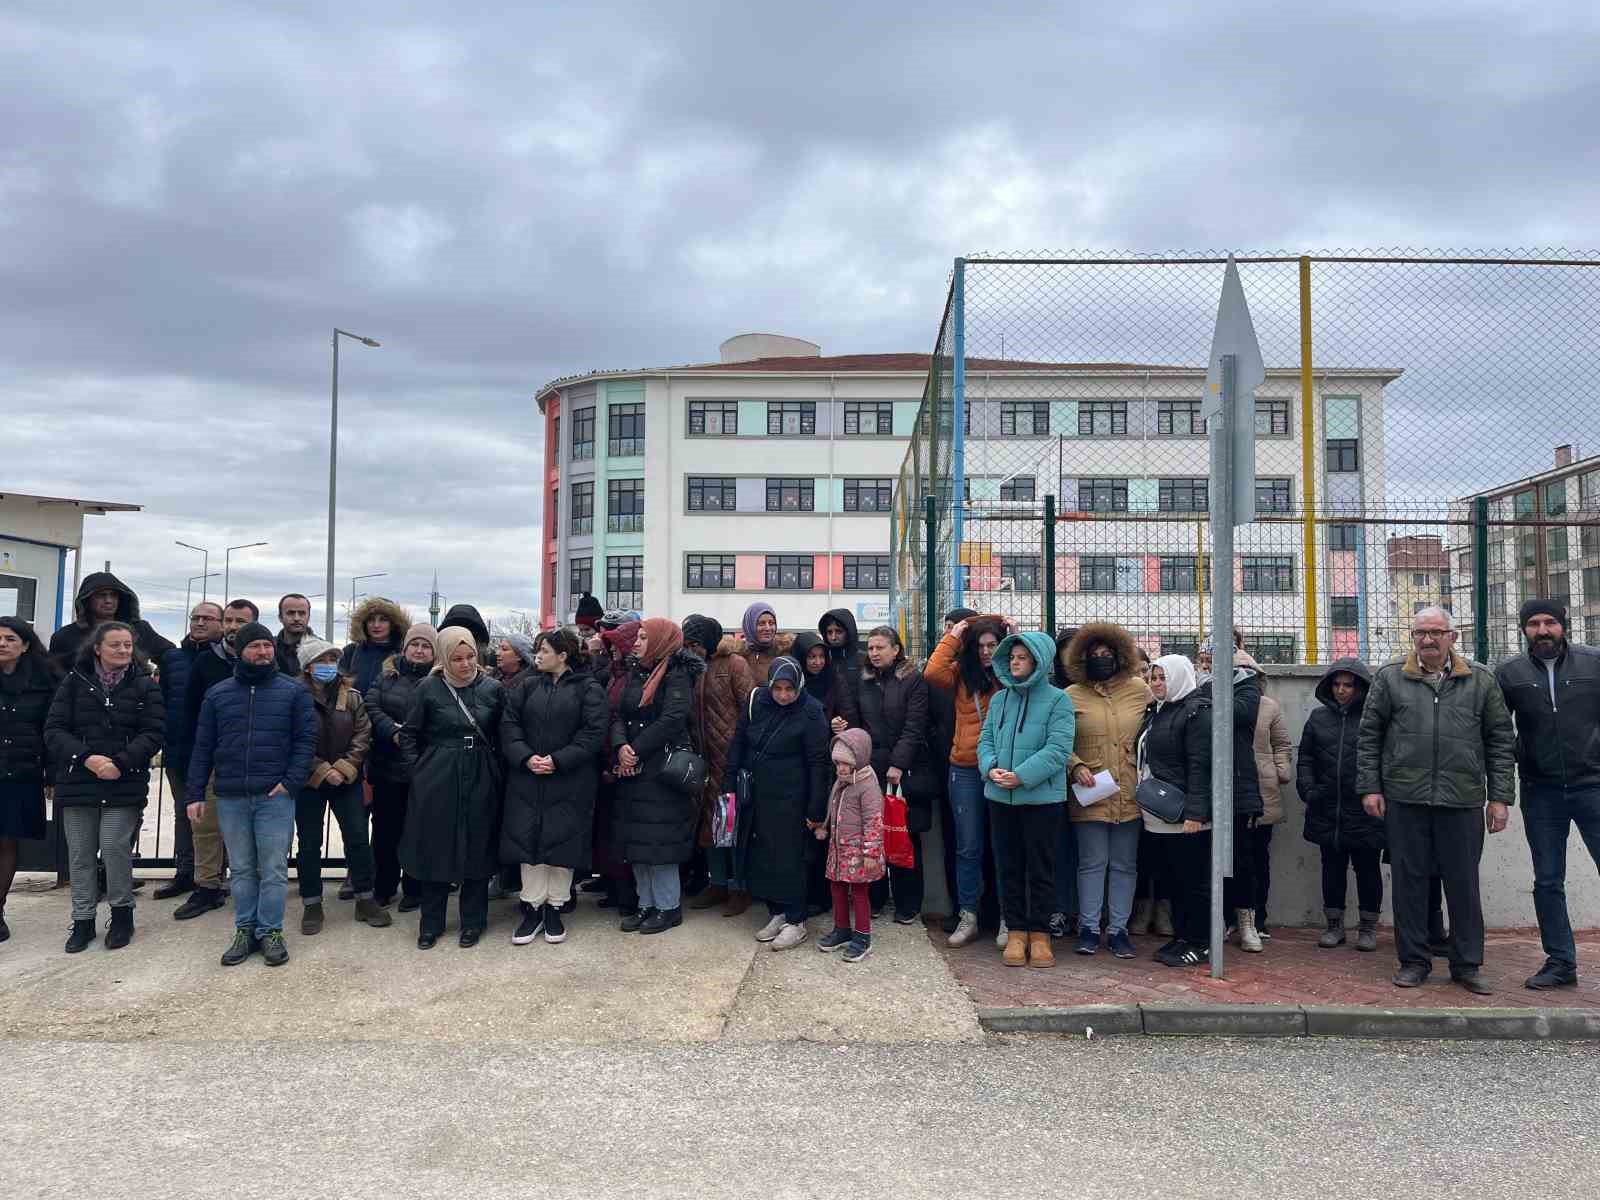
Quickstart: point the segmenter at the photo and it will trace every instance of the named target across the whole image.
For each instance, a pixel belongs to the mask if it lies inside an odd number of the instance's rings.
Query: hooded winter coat
[[[865,660],[854,615],[846,607],[827,611],[818,621],[818,631],[828,652],[830,665],[843,693],[839,700],[840,709],[835,715],[843,716],[854,726],[859,725],[861,669]],[[835,647],[827,642],[827,628],[836,622],[847,632],[844,646]]]
[[[151,760],[162,745],[165,709],[158,684],[147,669],[133,662],[109,693],[95,675],[93,668],[75,667],[57,688],[44,727],[44,740],[51,756],[57,806],[142,807],[147,803]],[[86,759],[99,754],[110,758],[122,772],[116,780],[101,780],[84,765]]]
[[[1232,696],[1234,750],[1233,755],[1233,804],[1236,817],[1260,816],[1264,809],[1254,752],[1255,732],[1262,694],[1260,669],[1253,658],[1242,650],[1236,650],[1234,656],[1234,676]],[[1217,719],[1212,701],[1214,681],[1209,679],[1196,690],[1212,708],[1213,719]]]
[[[353,677],[357,691],[364,697],[381,673],[385,661],[392,655],[399,653],[403,647],[406,632],[412,625],[410,614],[395,602],[383,597],[370,597],[357,606],[350,617],[349,630],[350,641],[343,649],[339,662],[340,674]],[[371,642],[367,632],[367,621],[375,615],[387,616],[390,621],[390,634],[383,643]]]
[[[1502,691],[1488,668],[1452,652],[1443,680],[1436,684],[1425,677],[1414,649],[1403,660],[1378,668],[1362,715],[1358,747],[1357,787],[1361,794],[1384,793],[1386,801],[1452,807],[1481,807],[1487,802],[1514,805],[1514,730]]]
[[[772,902],[791,903],[807,896],[806,859],[820,848],[804,822],[825,820],[829,793],[829,722],[820,704],[803,692],[789,705],[779,705],[768,686],[753,690],[729,753],[725,778],[732,780],[740,768],[751,771],[750,809],[739,811],[735,872],[753,895]]]
[[[508,691],[501,724],[501,748],[509,767],[500,848],[501,862],[552,865],[586,872],[591,864],[593,820],[600,765],[606,746],[609,725],[605,692],[589,671],[570,668],[558,678],[537,670]],[[533,774],[527,766],[530,756],[552,757],[554,774]]]
[[[107,588],[117,591],[120,597],[114,620],[128,624],[134,631],[136,649],[152,662],[158,663],[175,646],[140,617],[140,601],[135,593],[110,572],[93,572],[82,579],[74,601],[74,620],[53,632],[48,647],[49,655],[63,673],[72,670],[76,659],[93,626],[87,611],[88,598],[95,592]]]
[[[1082,822],[1097,821],[1117,824],[1139,819],[1140,813],[1135,797],[1138,782],[1137,739],[1153,694],[1137,673],[1139,654],[1132,634],[1117,624],[1097,622],[1081,626],[1066,645],[1062,673],[1069,682],[1066,691],[1074,707],[1075,727],[1069,773],[1081,765],[1093,772],[1110,771],[1121,791],[1086,807],[1075,802],[1067,804],[1070,820]],[[1089,648],[1102,643],[1114,651],[1118,670],[1108,681],[1089,681],[1086,660]]]
[[[642,703],[642,692],[652,670],[642,667],[628,671],[612,733],[612,748],[630,745],[639,759],[639,774],[617,779],[613,817],[615,847],[626,862],[643,865],[669,865],[688,861],[693,855],[701,812],[701,797],[681,794],[661,781],[660,774],[668,749],[689,745],[689,719],[695,680],[705,671],[705,663],[697,656],[681,649],[673,652],[668,668],[649,704]]]
[[[441,631],[446,628],[453,626],[464,628],[470,632],[479,648],[481,657],[486,657],[486,648],[490,640],[488,629],[479,612],[474,606],[467,604],[456,604],[449,609],[436,628]],[[401,626],[401,637],[409,626]]]
[[[924,670],[924,676],[929,685],[951,691],[954,697],[954,723],[949,759],[951,765],[972,768],[978,765],[978,741],[988,707],[999,689],[980,695],[972,695],[961,675],[960,658],[963,642],[952,633],[946,633],[934,650]],[[997,615],[981,619],[991,619],[1003,625],[1005,619]]]
[[[1175,700],[1152,702],[1147,710],[1144,727],[1140,733],[1143,766],[1152,777],[1182,791],[1185,796],[1184,818],[1209,825],[1212,819],[1211,784],[1211,733],[1212,711],[1209,694],[1197,689]]]
[[[1258,825],[1275,825],[1283,820],[1284,812],[1281,787],[1293,780],[1292,743],[1288,736],[1281,707],[1272,696],[1262,695],[1253,741],[1253,756],[1256,767],[1263,808]]]
[[[884,878],[886,867],[883,820],[884,797],[878,777],[870,762],[874,750],[869,735],[863,729],[851,728],[836,736],[830,749],[830,765],[843,761],[854,767],[849,780],[838,779],[836,769],[829,796],[826,822],[828,835],[824,874],[828,880],[854,885],[867,884]]]
[[[985,796],[993,802],[1015,805],[1042,805],[1062,802],[1066,795],[1066,770],[1074,742],[1075,718],[1071,699],[1049,681],[1055,645],[1051,636],[1040,631],[1006,636],[997,647],[993,664],[1002,691],[989,705],[978,743],[978,768],[984,780]],[[1031,671],[1023,679],[1012,675],[1009,659],[1013,646],[1023,644],[1035,660]],[[996,767],[1016,773],[1021,785],[1008,790],[987,777]]]
[[[306,787],[345,786],[359,779],[372,744],[372,725],[361,695],[348,677],[341,674],[332,684],[323,685],[303,673],[299,681],[311,695],[317,711],[318,733],[315,755]],[[335,767],[343,778],[336,784],[328,777]]]
[[[830,654],[820,672],[813,674],[807,669],[806,661],[813,649],[820,646],[827,649],[820,635],[803,631],[793,637],[789,653],[801,666],[805,675],[804,688],[807,694],[819,702],[830,722],[836,717],[842,717],[853,727],[861,724],[859,711],[855,703],[854,694],[845,687],[841,672],[844,670]]]
[[[403,750],[396,739],[406,719],[418,685],[431,671],[431,664],[412,664],[401,655],[390,655],[365,697],[366,709],[372,725],[372,742],[368,774],[374,780],[389,783],[402,783],[409,780],[409,770]]]
[[[716,798],[723,790],[726,760],[738,727],[739,716],[745,709],[754,684],[745,659],[736,652],[735,638],[725,634],[707,660],[705,672],[695,681],[689,725],[692,746],[706,760],[706,784],[702,799],[698,843],[703,848],[711,845],[711,827]]]
[[[1345,658],[1332,662],[1314,691],[1319,704],[1307,718],[1300,741],[1296,773],[1297,790],[1305,806],[1304,838],[1312,843],[1335,850],[1352,849],[1383,850],[1386,845],[1385,821],[1366,814],[1356,783],[1359,729],[1373,674],[1361,659]],[[1331,692],[1332,676],[1341,672],[1351,673],[1359,681],[1356,696],[1348,706],[1340,709]]]
[[[401,733],[401,744],[413,779],[405,826],[399,848],[400,865],[411,878],[437,883],[491,878],[499,868],[499,827],[503,800],[500,774],[490,758],[498,752],[492,742],[500,727],[505,694],[499,684],[482,672],[467,686],[458,688],[447,681],[439,665],[417,686]],[[457,704],[457,696],[471,713],[477,729]]]
[[[48,773],[48,755],[46,751],[44,728],[59,683],[47,659],[42,659],[36,650],[29,650],[10,676],[0,676],[0,784],[36,784],[42,787]]]

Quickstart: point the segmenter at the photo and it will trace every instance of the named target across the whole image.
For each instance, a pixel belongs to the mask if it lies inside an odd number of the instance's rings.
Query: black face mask
[[[1093,655],[1086,658],[1086,673],[1089,679],[1096,682],[1101,682],[1109,680],[1117,673],[1118,665],[1114,656],[1106,656]]]
[[[258,685],[271,679],[277,672],[277,665],[273,659],[263,663],[251,663],[241,658],[235,664],[235,676],[240,682],[251,685]]]

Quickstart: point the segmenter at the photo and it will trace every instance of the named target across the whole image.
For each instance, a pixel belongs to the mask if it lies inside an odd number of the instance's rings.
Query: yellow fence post
[[[1299,261],[1301,426],[1302,454],[1302,500],[1304,511],[1303,545],[1305,592],[1305,662],[1314,664],[1319,661],[1318,611],[1318,578],[1316,546],[1314,379],[1313,374],[1312,339],[1311,258],[1303,255]]]

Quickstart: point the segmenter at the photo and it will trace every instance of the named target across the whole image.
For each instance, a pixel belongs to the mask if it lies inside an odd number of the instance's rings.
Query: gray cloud
[[[536,607],[539,443],[530,397],[543,380],[591,368],[701,361],[731,332],[772,327],[820,340],[832,352],[928,348],[952,256],[972,249],[1574,244],[1591,238],[1598,27],[1591,5],[1373,4],[1308,13],[1260,4],[1174,15],[1170,6],[813,5],[791,10],[728,4],[470,9],[445,21],[432,6],[219,4],[168,10],[78,3],[11,6],[0,20],[0,331],[9,489],[143,502],[146,513],[92,521],[86,555],[143,582],[172,629],[192,556],[170,542],[273,541],[241,562],[237,580],[260,596],[321,588],[328,331],[334,323],[383,339],[382,350],[347,347],[342,384],[340,575],[389,569],[384,588],[417,605],[437,565],[445,591],[495,610]]]

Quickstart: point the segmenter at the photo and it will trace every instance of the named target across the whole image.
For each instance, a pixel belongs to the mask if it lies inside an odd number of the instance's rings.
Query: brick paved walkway
[[[1290,1005],[1368,1005],[1385,1008],[1451,1007],[1600,1007],[1600,930],[1579,934],[1580,985],[1536,993],[1522,983],[1545,961],[1536,930],[1491,930],[1486,943],[1484,975],[1495,990],[1493,996],[1477,997],[1450,983],[1445,959],[1436,960],[1430,982],[1418,989],[1396,989],[1389,980],[1396,967],[1391,929],[1381,928],[1377,953],[1359,953],[1349,944],[1331,951],[1316,948],[1317,929],[1277,929],[1262,955],[1244,954],[1231,945],[1224,961],[1228,978],[1213,981],[1206,969],[1172,969],[1149,958],[1163,938],[1136,938],[1141,958],[1118,961],[1103,949],[1093,957],[1073,955],[1070,938],[1053,942],[1057,965],[1049,970],[1005,967],[990,935],[965,948],[950,950],[936,927],[928,932],[973,1003],[981,1007],[1064,1007],[1088,1004],[1187,1003],[1224,1003]]]

